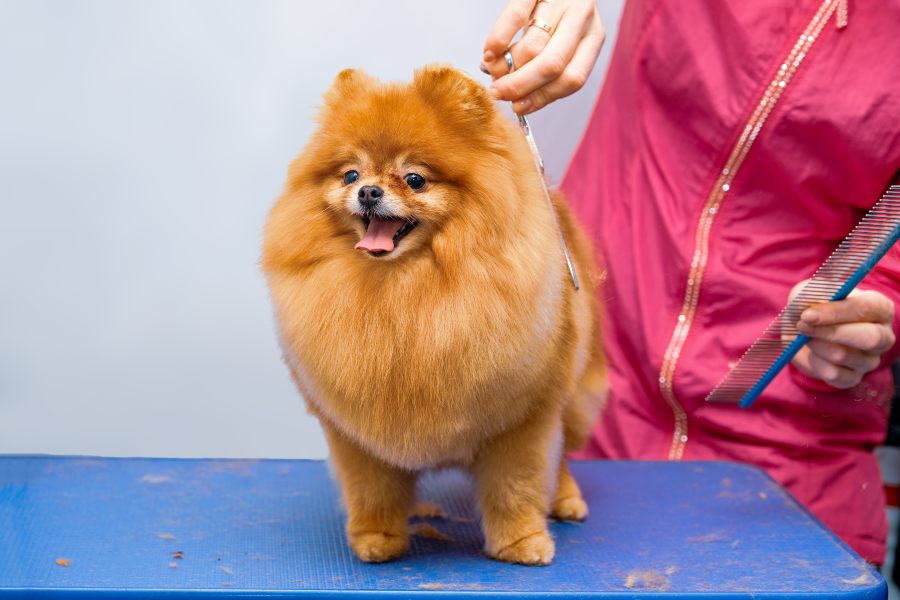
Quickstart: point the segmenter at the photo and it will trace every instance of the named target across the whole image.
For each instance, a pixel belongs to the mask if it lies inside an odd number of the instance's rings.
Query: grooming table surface
[[[586,524],[551,524],[558,550],[553,566],[525,567],[495,562],[481,556],[482,538],[473,508],[470,482],[455,471],[429,477],[420,484],[420,498],[440,504],[447,517],[415,520],[411,553],[399,560],[378,566],[361,563],[351,555],[343,533],[344,518],[326,465],[320,461],[137,459],[23,456],[0,456],[0,598],[148,598],[199,595],[209,598],[245,596],[364,597],[547,597],[626,596],[791,598],[818,594],[834,598],[886,598],[885,582],[760,470],[727,463],[680,463],[578,462],[572,468],[592,511]]]

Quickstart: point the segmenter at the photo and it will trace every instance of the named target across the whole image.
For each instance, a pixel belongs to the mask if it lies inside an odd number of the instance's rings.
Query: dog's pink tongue
[[[366,231],[365,236],[356,244],[355,249],[374,251],[392,251],[394,247],[393,237],[403,224],[402,220],[384,220],[377,217],[373,216]]]

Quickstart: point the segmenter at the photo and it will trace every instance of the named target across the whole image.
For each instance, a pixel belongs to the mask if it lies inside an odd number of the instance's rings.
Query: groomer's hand
[[[859,384],[864,375],[879,365],[881,355],[894,345],[895,337],[892,327],[895,310],[894,303],[885,295],[876,291],[854,290],[846,299],[813,306],[803,312],[798,327],[799,331],[813,338],[800,350],[793,360],[793,364],[803,373],[837,388],[846,389]],[[795,286],[790,295],[792,299],[807,284],[808,280]]]
[[[488,37],[484,47],[482,70],[494,77],[492,92],[495,98],[514,102],[513,109],[519,114],[526,114],[537,110],[555,100],[572,94],[583,86],[591,72],[605,38],[605,32],[594,0],[510,0]],[[510,49],[517,70],[510,75],[504,54],[517,32],[524,28],[526,33]],[[549,32],[536,25],[528,25],[534,19],[550,28]]]

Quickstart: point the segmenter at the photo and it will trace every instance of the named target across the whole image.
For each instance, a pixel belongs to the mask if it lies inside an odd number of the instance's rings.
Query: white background
[[[409,79],[414,68],[430,62],[448,62],[476,74],[483,40],[505,2],[477,0],[450,2],[120,1],[0,0],[0,453],[250,457],[323,457],[327,451],[317,425],[306,413],[279,356],[267,292],[258,268],[262,226],[268,208],[281,189],[288,164],[312,131],[315,106],[339,70],[358,66],[383,79]],[[600,65],[585,91],[542,112],[533,122],[552,179],[558,180],[585,123],[600,80]],[[609,36],[600,64],[608,58],[622,0],[600,0]]]

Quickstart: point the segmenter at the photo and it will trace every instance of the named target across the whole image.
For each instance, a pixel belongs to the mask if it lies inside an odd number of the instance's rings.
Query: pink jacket
[[[780,374],[751,409],[703,403],[706,395],[782,308],[794,283],[809,277],[878,197],[900,169],[900,0],[760,0],[733,2],[702,0],[630,0],[625,8],[611,65],[591,121],[562,185],[594,237],[608,278],[602,296],[607,314],[605,340],[611,364],[609,401],[584,456],[624,459],[729,460],[754,463],[768,471],[868,561],[883,562],[886,533],[884,494],[873,448],[883,440],[893,386],[888,368],[876,369],[855,389],[838,391],[790,369]],[[900,254],[895,247],[863,285],[884,292],[900,306]]]

